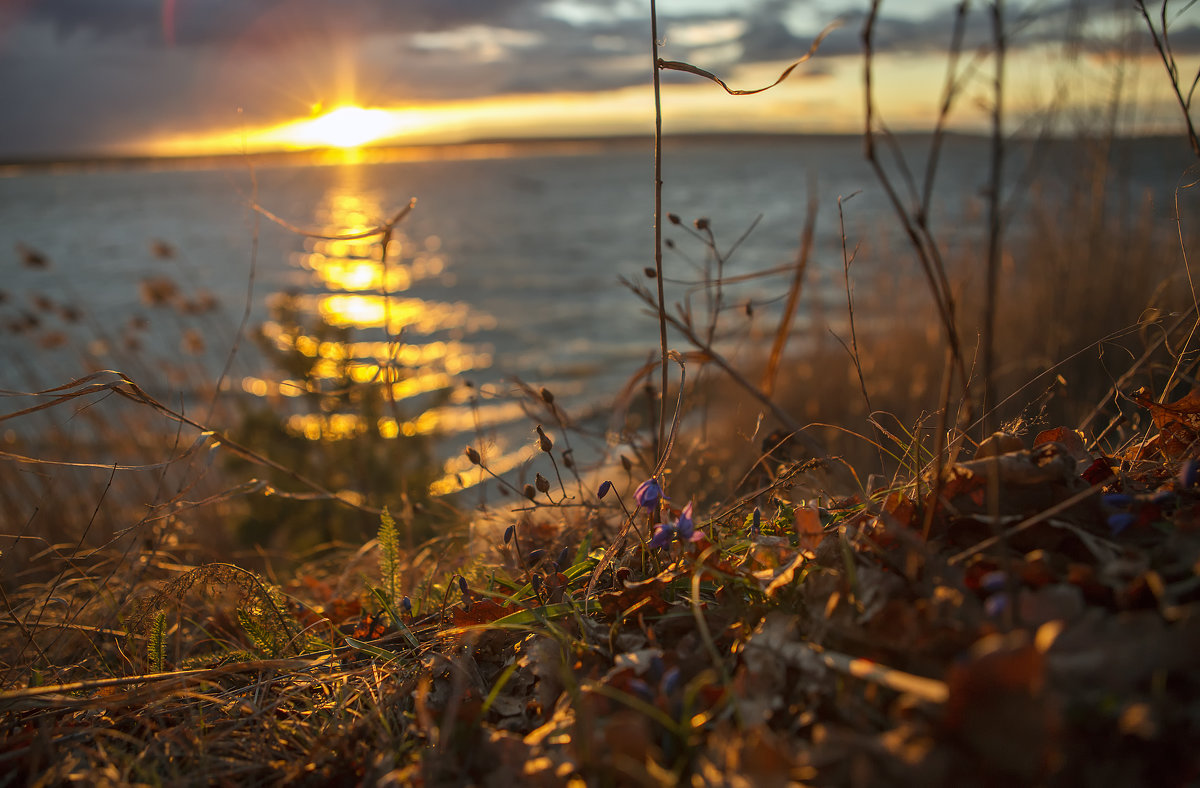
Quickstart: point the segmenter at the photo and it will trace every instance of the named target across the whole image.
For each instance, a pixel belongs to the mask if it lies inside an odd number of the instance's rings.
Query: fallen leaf
[[[1166,404],[1160,404],[1153,401],[1144,388],[1134,392],[1131,396],[1138,404],[1150,411],[1153,422],[1160,432],[1160,438],[1157,447],[1164,457],[1174,460],[1196,456],[1198,443],[1200,443],[1200,387],[1197,387],[1177,401]]]

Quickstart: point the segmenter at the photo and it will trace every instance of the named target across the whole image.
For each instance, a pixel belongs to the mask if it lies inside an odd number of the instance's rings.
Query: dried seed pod
[[[554,404],[554,395],[546,387],[542,387],[540,391],[540,395],[544,402],[548,404]]]
[[[657,275],[656,269],[649,267],[644,267],[644,273],[647,278],[655,279]]]
[[[548,453],[553,449],[553,442],[545,433],[542,427],[539,424],[536,429],[539,440],[539,446],[542,451]]]
[[[481,458],[479,452],[471,446],[465,447],[465,454],[469,461],[474,465],[481,465]]]
[[[703,217],[695,220],[694,223],[695,228],[700,231],[705,231],[710,229],[710,223],[709,219]]]
[[[670,223],[676,225],[680,225],[681,221],[680,217],[674,213],[668,213],[667,218]]]
[[[625,455],[621,455],[620,460],[623,468],[627,473],[631,472],[632,466],[632,461]]]
[[[534,483],[537,490],[544,494],[548,493],[550,486],[549,482],[540,472],[536,474]]]
[[[536,498],[536,491],[533,485],[529,484],[525,484],[523,488],[522,493],[526,498],[532,501]]]

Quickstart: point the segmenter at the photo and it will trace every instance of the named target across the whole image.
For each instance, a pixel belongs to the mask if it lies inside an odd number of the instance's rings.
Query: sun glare
[[[302,145],[320,145],[342,148],[353,148],[393,136],[404,130],[403,118],[395,112],[381,109],[369,109],[356,106],[342,106],[315,118],[291,124],[284,136],[290,137],[294,143]]]

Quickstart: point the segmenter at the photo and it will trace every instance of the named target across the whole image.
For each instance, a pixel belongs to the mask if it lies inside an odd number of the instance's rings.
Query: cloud
[[[445,30],[468,24],[488,24],[501,21],[515,11],[539,4],[537,0],[337,0],[40,0],[22,5],[14,21],[30,24],[45,23],[63,38],[80,36],[98,39],[135,37],[148,43],[173,41],[187,46],[234,41],[249,35],[270,35],[270,28],[294,37],[325,36],[331,31],[362,34],[387,31],[406,32]]]
[[[648,22],[644,0],[0,0],[0,103],[16,108],[0,126],[0,153],[119,145],[148,135],[290,119],[307,112],[313,103],[347,100],[376,106],[521,93],[598,91],[647,84],[650,78]],[[798,76],[829,72],[839,58],[860,57],[865,0],[659,0],[662,55],[728,76],[735,66],[785,62],[803,56],[823,26],[840,17],[843,26],[825,39],[816,58],[796,72]],[[1069,41],[1073,30],[1091,34],[1078,36],[1081,53],[1105,55],[1131,47],[1145,55],[1150,38],[1133,10],[1113,11],[1112,0],[1052,0],[1008,5],[1016,29],[1011,49]],[[874,33],[879,55],[944,53],[952,34],[954,0],[886,2]],[[966,48],[988,47],[991,36],[988,8],[973,6],[966,25]],[[1177,20],[1170,39],[1180,55],[1200,52],[1200,27]],[[672,73],[666,79],[694,82],[696,77]],[[1035,17],[1021,19],[1021,8],[1037,8]]]

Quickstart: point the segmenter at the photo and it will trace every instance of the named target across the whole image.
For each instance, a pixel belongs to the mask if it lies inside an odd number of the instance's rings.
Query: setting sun
[[[295,122],[280,130],[282,136],[299,145],[310,145],[352,148],[393,136],[404,130],[403,116],[396,112],[380,109],[369,109],[351,105],[339,107],[329,112],[309,120]]]

